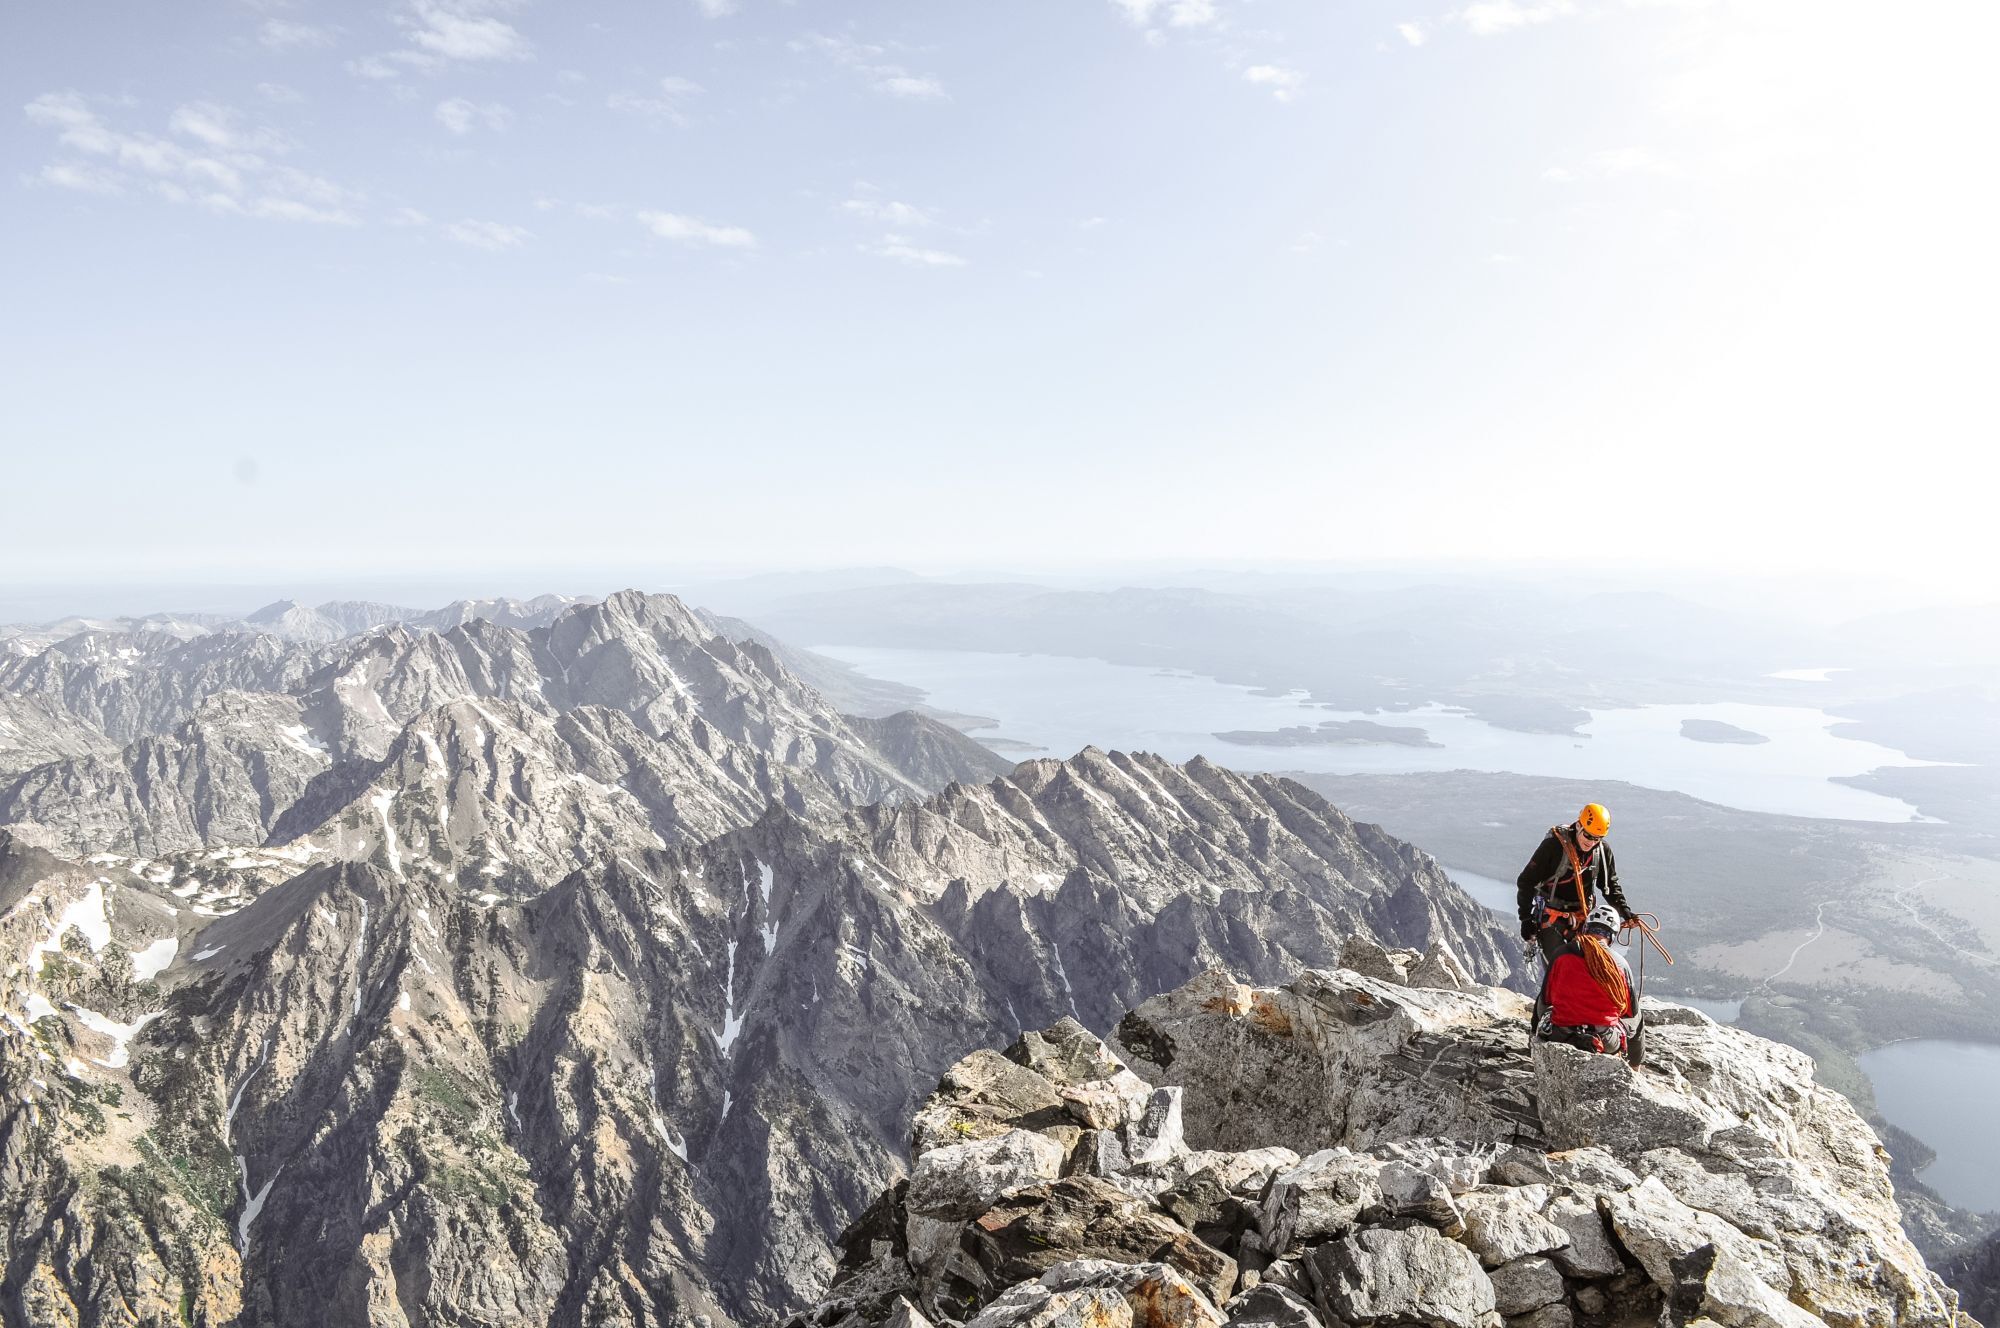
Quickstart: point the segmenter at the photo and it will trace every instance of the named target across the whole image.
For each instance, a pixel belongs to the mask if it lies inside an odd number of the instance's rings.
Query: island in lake
[[[1385,725],[1365,720],[1328,720],[1315,727],[1300,726],[1269,730],[1236,730],[1213,733],[1217,739],[1239,745],[1291,747],[1303,746],[1392,744],[1413,747],[1441,748],[1443,744],[1430,740],[1426,730],[1420,727]]]
[[[1681,737],[1700,742],[1751,745],[1765,744],[1771,740],[1768,736],[1721,721],[1705,719],[1684,719],[1681,724]]]

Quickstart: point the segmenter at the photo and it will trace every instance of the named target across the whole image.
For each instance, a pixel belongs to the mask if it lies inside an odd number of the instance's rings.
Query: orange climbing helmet
[[[1610,816],[1608,810],[1602,805],[1594,802],[1584,806],[1578,814],[1576,824],[1578,828],[1595,839],[1602,839],[1607,835],[1610,827]]]

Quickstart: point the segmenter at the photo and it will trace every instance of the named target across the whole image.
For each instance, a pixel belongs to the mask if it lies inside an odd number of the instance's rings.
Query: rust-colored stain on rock
[[[1258,1030],[1274,1036],[1290,1036],[1294,1030],[1293,1022],[1285,1011],[1260,992],[1252,1001],[1251,1021]]]

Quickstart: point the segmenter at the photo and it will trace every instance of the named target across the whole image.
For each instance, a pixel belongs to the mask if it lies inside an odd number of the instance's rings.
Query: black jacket
[[[1533,916],[1534,898],[1541,893],[1551,907],[1572,911],[1582,909],[1568,857],[1554,830],[1549,831],[1517,879],[1517,905],[1522,928],[1539,927],[1542,919]],[[1584,882],[1592,901],[1608,900],[1623,918],[1632,914],[1620,886],[1610,843],[1601,841],[1583,862]]]

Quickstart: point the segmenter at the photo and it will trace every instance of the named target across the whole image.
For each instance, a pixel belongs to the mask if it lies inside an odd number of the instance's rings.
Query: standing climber
[[[1572,826],[1551,828],[1517,879],[1517,901],[1523,940],[1535,941],[1550,964],[1566,942],[1581,930],[1585,918],[1599,902],[1609,902],[1621,924],[1631,921],[1632,911],[1621,891],[1612,851],[1606,839],[1611,819],[1605,806],[1591,802],[1582,808]]]

